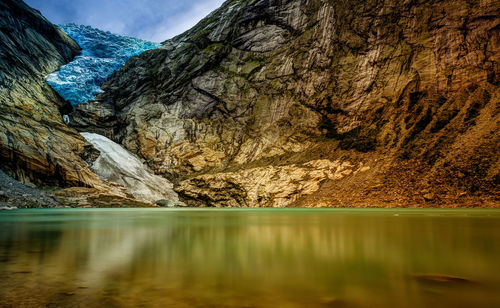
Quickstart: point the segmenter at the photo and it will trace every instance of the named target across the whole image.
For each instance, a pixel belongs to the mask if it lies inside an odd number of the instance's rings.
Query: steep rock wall
[[[438,204],[443,206],[466,205],[498,205],[498,181],[500,70],[499,66],[500,6],[497,1],[477,0],[394,1],[390,0],[351,1],[329,0],[234,0],[227,2],[189,31],[164,43],[164,48],[147,52],[131,60],[103,86],[104,93],[93,103],[78,108],[72,117],[85,128],[107,135],[144,158],[153,170],[175,182],[177,191],[188,204],[204,206],[312,206],[413,205]],[[340,177],[332,177],[342,165],[349,166]]]
[[[89,168],[85,160],[95,154],[95,150],[74,130],[63,123],[61,111],[69,112],[72,108],[58,96],[45,82],[45,76],[54,71],[77,55],[79,51],[78,45],[59,29],[48,21],[37,11],[18,0],[0,0],[0,152],[1,168],[26,183],[66,186],[88,186],[99,183],[99,179]]]

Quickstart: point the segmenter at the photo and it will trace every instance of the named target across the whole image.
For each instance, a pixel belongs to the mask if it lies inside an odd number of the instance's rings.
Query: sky
[[[225,0],[24,0],[27,4],[40,11],[50,21],[55,24],[73,23],[87,25],[117,34],[135,37],[155,42],[162,42],[186,31],[211,12],[222,5]]]

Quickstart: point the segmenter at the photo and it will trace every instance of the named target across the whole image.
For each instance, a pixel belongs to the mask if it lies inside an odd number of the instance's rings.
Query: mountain
[[[73,108],[44,83],[45,77],[73,59],[78,54],[78,46],[59,29],[20,1],[1,0],[1,31],[0,154],[3,162],[2,169],[23,182],[69,187],[55,194],[62,205],[83,206],[135,205],[131,190],[98,176],[94,171],[108,172],[109,163],[104,171],[95,168],[96,158],[113,156],[104,152],[117,146],[106,139],[109,147],[98,150],[82,138],[77,132],[100,134],[121,145],[147,165],[147,169],[169,181],[183,202],[191,206],[272,207],[455,206],[499,206],[499,83],[500,5],[498,1],[480,0],[383,1],[299,0],[229,0],[190,30],[164,43],[161,48],[149,50],[129,59],[124,66],[81,102],[75,99]],[[127,166],[116,166],[115,172],[123,173]],[[67,114],[68,126],[63,123],[62,116]]]
[[[37,11],[29,7],[21,1],[11,0],[1,0],[0,5],[0,152],[1,168],[23,182],[44,185],[67,186],[92,185],[99,181],[96,175],[90,170],[85,161],[86,156],[93,151],[91,146],[74,130],[64,124],[61,113],[69,113],[72,107],[46,84],[45,76],[72,60],[79,52],[79,46],[60,29],[49,22]]]
[[[495,1],[410,1],[234,0],[227,2],[189,31],[165,42],[163,48],[148,51],[132,59],[102,86],[103,93],[87,105],[79,105],[71,116],[77,128],[105,134],[145,159],[151,169],[174,182],[176,191],[191,206],[467,206],[498,205],[499,161],[499,70],[500,4]]]
[[[75,130],[64,123],[62,116],[72,111],[72,106],[54,91],[45,81],[46,76],[74,59],[79,60],[85,53],[80,57],[80,47],[58,27],[50,23],[37,11],[18,0],[0,0],[0,170],[0,208],[5,204],[21,207],[86,206],[150,206],[151,204],[138,201],[124,187],[100,178],[90,167],[105,154],[101,153],[89,143]],[[125,61],[131,53],[122,54],[119,49],[115,55],[123,58],[110,61],[116,66],[114,62]],[[42,187],[52,187],[47,191],[36,189],[35,185]],[[140,40],[128,39],[136,44]]]

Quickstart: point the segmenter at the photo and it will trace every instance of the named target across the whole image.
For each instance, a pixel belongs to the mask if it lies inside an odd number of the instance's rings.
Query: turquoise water
[[[0,213],[0,307],[66,307],[71,306],[92,307],[362,307],[500,307],[500,210],[430,210],[258,209],[89,209],[85,210],[19,210]]]

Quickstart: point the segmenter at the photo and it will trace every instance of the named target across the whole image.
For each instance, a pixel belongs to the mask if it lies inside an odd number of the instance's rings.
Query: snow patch
[[[168,200],[178,204],[178,196],[173,190],[173,186],[171,182],[155,174],[145,166],[137,156],[128,151],[120,145],[109,139],[101,135],[90,133],[81,133],[82,136],[98,150],[100,151],[100,155],[91,168],[102,178],[123,185],[127,190],[131,194],[138,200],[153,203],[160,200]]]

